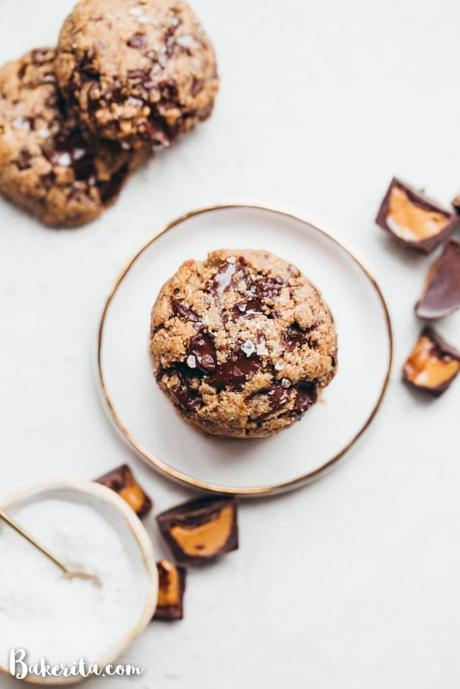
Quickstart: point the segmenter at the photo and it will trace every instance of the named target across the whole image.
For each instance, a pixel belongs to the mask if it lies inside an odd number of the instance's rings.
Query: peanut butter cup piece
[[[433,328],[428,326],[422,332],[412,352],[403,367],[403,379],[412,386],[430,394],[435,397],[442,395],[450,386],[460,371],[460,352],[447,343]]]
[[[115,468],[106,474],[97,479],[95,481],[111,489],[120,495],[124,499],[137,515],[140,519],[146,516],[152,511],[153,502],[136,480],[132,471],[129,466],[125,464]]]
[[[154,620],[161,620],[166,621],[181,620],[183,617],[183,602],[186,583],[186,572],[185,568],[179,565],[172,563],[164,559],[158,562],[157,566],[159,578],[159,587],[157,607],[154,616]]]
[[[440,244],[445,241],[460,224],[460,220],[456,214],[447,210],[421,192],[394,177],[383,200],[377,215],[376,222],[380,227],[388,232],[400,243],[418,250],[424,253],[430,253]]]
[[[237,501],[233,498],[207,497],[185,503],[169,510],[157,516],[157,523],[162,534],[177,562],[183,565],[195,565],[208,562],[223,554],[238,549]]]
[[[460,243],[451,239],[445,247],[440,257],[431,266],[426,277],[423,292],[415,307],[416,314],[421,318],[428,319],[436,319],[447,316],[457,310],[460,306]]]

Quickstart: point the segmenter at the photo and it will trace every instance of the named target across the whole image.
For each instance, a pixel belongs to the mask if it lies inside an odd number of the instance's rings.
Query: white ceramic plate
[[[389,314],[378,285],[361,263],[337,241],[309,223],[293,215],[261,207],[232,205],[198,210],[181,217],[160,230],[132,259],[116,282],[105,306],[99,330],[98,366],[101,388],[111,416],[125,439],[147,463],[167,476],[197,489],[251,496],[265,495],[293,488],[316,478],[339,460],[368,427],[383,399],[391,367],[392,338]],[[335,318],[339,340],[339,369],[335,379],[322,395],[322,401],[313,407],[298,424],[272,438],[260,440],[227,440],[204,435],[182,420],[154,381],[148,349],[150,311],[161,286],[187,258],[203,259],[209,251],[221,248],[266,249],[295,264],[319,288],[329,305]]]
[[[130,609],[119,629],[114,629],[111,638],[107,640],[107,646],[103,657],[91,657],[85,658],[88,664],[98,664],[102,667],[114,663],[133,641],[150,623],[156,608],[158,585],[158,575],[151,541],[144,527],[133,511],[121,497],[107,487],[91,482],[68,482],[64,483],[49,483],[32,487],[16,494],[1,504],[14,517],[21,507],[41,504],[46,511],[48,502],[55,500],[87,505],[100,515],[117,534],[130,566],[134,583]],[[30,676],[26,681],[32,684],[47,686],[75,684],[84,680],[81,676],[65,679],[40,678]],[[1,672],[8,674],[6,667],[10,648],[0,648],[0,687],[2,683]],[[33,526],[26,525],[34,537],[47,545],[46,535],[35,533]],[[52,630],[63,638],[70,633],[66,630]],[[72,641],[73,637],[69,636],[69,656],[73,654]],[[0,529],[9,529],[10,527],[0,522]],[[91,618],[81,623],[91,625]],[[55,551],[55,555],[63,557],[60,552]],[[65,524],[60,526],[65,533]]]

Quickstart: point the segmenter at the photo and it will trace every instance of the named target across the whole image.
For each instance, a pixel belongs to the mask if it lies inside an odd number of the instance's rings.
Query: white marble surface
[[[399,368],[420,327],[411,311],[429,261],[395,247],[373,224],[373,217],[391,175],[396,173],[447,202],[460,187],[457,154],[460,101],[458,95],[460,5],[453,0],[325,0],[321,2],[258,0],[224,3],[196,0],[197,7],[217,47],[222,77],[222,91],[214,118],[132,180],[116,207],[90,228],[55,234],[1,201],[0,210],[0,408],[1,495],[42,479],[87,478],[128,459],[152,493],[159,511],[188,495],[158,478],[131,455],[113,433],[100,406],[94,378],[94,341],[99,310],[117,270],[158,225],[193,207],[230,200],[255,200],[296,210],[345,241],[365,259],[380,280],[391,307],[396,333],[396,367],[385,407],[364,442],[337,471],[305,491],[241,507],[241,549],[214,566],[190,574],[184,622],[176,625],[154,624],[124,657],[145,667],[144,677],[131,683],[139,689],[159,687],[274,689],[287,684],[325,689],[424,689],[457,687],[460,668],[458,637],[460,622],[460,458],[458,429],[459,383],[437,402],[417,398],[399,382]],[[34,46],[53,42],[72,0],[0,0],[0,60],[7,60]],[[439,325],[443,333],[460,346],[460,316]],[[89,682],[88,688],[128,687],[128,680]],[[13,689],[15,682],[0,678],[1,689]]]

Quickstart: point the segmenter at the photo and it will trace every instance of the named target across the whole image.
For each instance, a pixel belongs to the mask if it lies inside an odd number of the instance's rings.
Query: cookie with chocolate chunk
[[[116,197],[134,161],[134,156],[124,151],[115,142],[101,142],[88,135],[67,113],[57,87],[54,71],[55,50],[48,48],[34,49],[18,60],[6,64],[0,70],[0,193],[13,202],[38,216],[45,224],[55,227],[71,227],[81,225],[97,218]]]
[[[336,373],[337,359],[337,338],[332,315],[317,289],[291,264],[265,251],[235,250],[220,250],[210,253],[205,261],[187,260],[161,290],[152,311],[151,324],[151,353],[158,383],[185,419],[207,433],[238,438],[269,436],[293,424],[316,402],[319,391],[330,383]]]
[[[218,87],[218,79],[214,52],[211,43],[189,5],[182,0],[80,0],[65,22],[60,35],[56,65],[56,72],[61,89],[82,122],[97,135],[124,142],[125,147],[165,147],[211,114]]]

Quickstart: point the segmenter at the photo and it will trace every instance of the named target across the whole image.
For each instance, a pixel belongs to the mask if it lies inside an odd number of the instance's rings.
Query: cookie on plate
[[[57,79],[64,94],[77,113],[80,121],[98,135],[123,142],[126,147],[165,147],[211,114],[218,87],[217,71],[213,47],[189,5],[182,0],[80,0],[65,22],[60,35],[56,65]]]
[[[332,315],[317,289],[291,264],[265,251],[235,250],[220,250],[210,253],[205,261],[187,260],[162,288],[152,310],[151,325],[151,353],[158,383],[185,419],[207,433],[240,438],[269,436],[293,424],[316,402],[319,391],[330,383],[336,373],[337,361],[337,338]]]
[[[102,142],[87,134],[67,113],[57,87],[54,71],[55,49],[42,48],[31,51],[18,60],[7,63],[0,70],[0,193],[13,202],[38,216],[45,224],[55,227],[71,227],[81,225],[97,218],[116,197],[134,162],[134,156],[124,151],[115,142]]]

